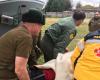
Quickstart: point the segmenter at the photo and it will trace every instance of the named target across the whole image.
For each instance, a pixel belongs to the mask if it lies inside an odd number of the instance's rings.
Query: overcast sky
[[[74,6],[77,2],[81,2],[83,4],[81,5],[85,5],[89,4],[94,6],[98,6],[98,5],[100,2],[100,0],[71,0],[74,4]],[[46,0],[41,0],[44,1],[48,1]]]
[[[71,3],[75,6],[77,3],[78,2],[79,2],[83,5],[89,5],[87,4],[98,7],[100,3],[100,0],[70,0],[74,3]],[[44,1],[49,1],[47,0],[41,0]]]
[[[100,0],[70,0],[74,3],[71,3],[75,6],[77,3],[78,2],[79,2],[83,5],[87,5],[87,4],[95,6],[99,6]],[[40,0],[43,1],[49,1],[47,0]],[[4,0],[0,0],[1,1],[6,1]]]
[[[88,5],[88,4],[93,6],[97,6],[98,7],[100,3],[100,0],[71,0],[73,1],[73,5],[74,5],[78,4],[76,3],[79,2],[83,5]]]

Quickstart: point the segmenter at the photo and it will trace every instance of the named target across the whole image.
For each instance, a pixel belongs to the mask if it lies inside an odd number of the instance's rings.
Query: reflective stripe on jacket
[[[93,33],[89,33],[84,39],[80,41],[75,49],[73,54],[71,58],[73,64],[74,66],[74,62],[76,59],[80,54],[83,49],[83,52],[82,53],[78,60],[74,70],[74,77],[78,80],[90,80],[88,79],[93,80],[100,80],[100,76],[99,78],[100,72],[100,30],[98,30],[98,33],[94,32]]]

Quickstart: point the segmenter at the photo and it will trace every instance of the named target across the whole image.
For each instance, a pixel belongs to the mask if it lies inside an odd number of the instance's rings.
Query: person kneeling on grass
[[[47,30],[45,30],[45,33],[43,37],[40,42],[40,47],[43,52],[44,56],[45,63],[46,62],[50,60],[55,59],[56,59],[57,56],[59,52],[61,53],[65,53],[66,49],[66,48],[74,38],[75,37],[77,33],[76,26],[79,27],[77,26],[81,25],[85,18],[86,17],[85,12],[81,11],[75,11],[71,17],[69,17],[63,18],[59,20],[55,23],[49,26]]]

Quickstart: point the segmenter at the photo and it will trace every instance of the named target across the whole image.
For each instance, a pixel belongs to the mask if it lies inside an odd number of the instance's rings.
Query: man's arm
[[[29,75],[27,69],[27,64],[28,58],[20,57],[16,56],[15,63],[15,73],[16,73],[19,80],[30,80]]]

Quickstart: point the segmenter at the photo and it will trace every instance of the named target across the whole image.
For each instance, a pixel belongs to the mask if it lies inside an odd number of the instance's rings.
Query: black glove
[[[38,69],[38,68],[34,66],[31,68],[29,68],[29,72],[30,78],[32,80],[45,80],[45,74],[44,74],[42,69]]]

